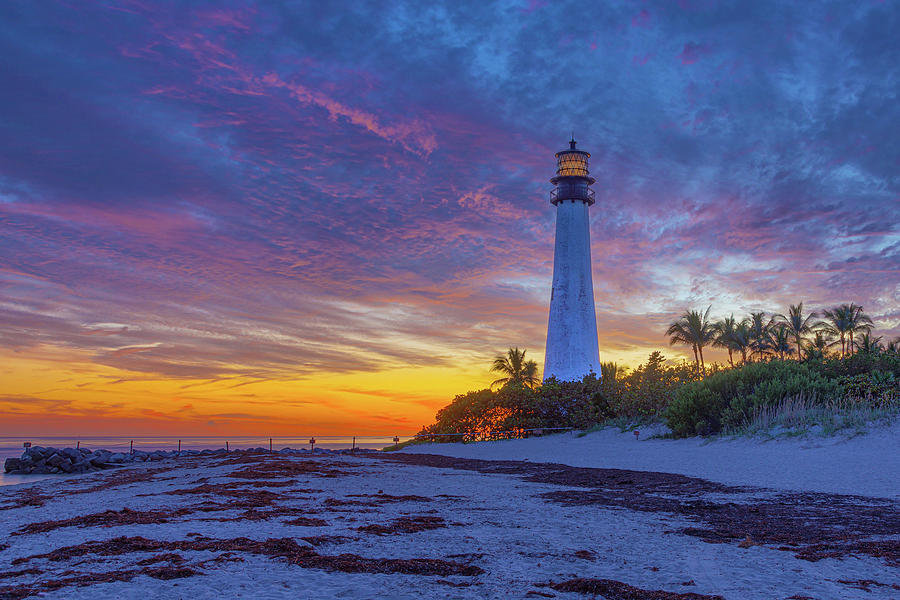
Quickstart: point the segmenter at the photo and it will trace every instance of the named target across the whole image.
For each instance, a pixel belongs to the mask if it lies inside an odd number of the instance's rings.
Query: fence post
[[[311,447],[311,452],[314,452],[314,446],[316,442],[315,438],[313,437],[311,437],[309,442]]]
[[[76,444],[76,449],[79,449],[80,447],[80,441],[77,441]]]
[[[271,437],[269,439],[270,452],[274,451],[273,450],[273,441]]]
[[[229,446],[229,442],[227,440],[226,443],[226,452],[229,452],[230,450]]]
[[[354,436],[353,435],[352,442],[351,452],[355,452],[356,448],[356,444],[355,443],[356,437]]]
[[[178,443],[178,452],[180,455],[181,449],[181,441],[179,438]]]
[[[132,454],[134,453],[133,446],[133,440],[131,440],[130,443],[130,454]]]

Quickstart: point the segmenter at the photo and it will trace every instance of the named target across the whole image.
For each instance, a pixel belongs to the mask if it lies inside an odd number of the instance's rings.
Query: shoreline
[[[0,598],[110,598],[123,596],[217,598],[373,597],[411,598],[430,597],[486,598],[531,597],[582,598],[601,593],[610,598],[717,599],[760,600],[794,595],[820,599],[849,597],[867,588],[866,598],[891,598],[900,588],[900,503],[897,499],[782,491],[766,487],[735,486],[675,473],[577,466],[541,461],[451,457],[410,452],[300,455],[236,451],[227,454],[196,456],[129,465],[119,469],[0,489]],[[489,445],[466,444],[486,455]]]

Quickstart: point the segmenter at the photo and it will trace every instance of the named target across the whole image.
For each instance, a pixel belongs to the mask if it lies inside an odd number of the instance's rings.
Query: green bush
[[[738,427],[749,421],[756,409],[773,405],[789,397],[804,397],[817,402],[829,401],[839,395],[840,387],[836,380],[827,378],[816,365],[791,361],[771,361],[746,364],[739,368],[717,372],[700,381],[689,383],[681,388],[665,413],[668,424],[674,435],[680,437],[715,434],[725,428]]]
[[[884,371],[876,370],[869,373],[841,377],[837,380],[842,391],[842,396],[849,401],[864,401],[868,403],[878,405],[889,404],[900,396],[900,380],[892,371]]]
[[[651,353],[646,364],[640,365],[630,373],[614,381],[603,381],[603,387],[612,416],[638,419],[657,416],[665,410],[674,399],[677,392],[685,383],[696,380],[698,376],[695,368],[691,365],[683,362],[675,366],[665,365],[666,358],[658,351]]]
[[[659,352],[653,352],[645,363],[630,372],[616,368],[602,380],[591,374],[576,382],[560,382],[552,377],[533,389],[517,384],[508,384],[498,390],[484,389],[460,395],[437,413],[435,423],[422,429],[421,434],[470,434],[439,439],[458,441],[489,432],[542,428],[571,428],[584,430],[616,418],[632,423],[664,417],[673,434],[680,437],[711,434],[743,427],[764,409],[775,406],[789,398],[815,405],[838,402],[859,404],[875,408],[895,404],[900,398],[900,357],[897,353],[881,352],[859,353],[843,358],[812,359],[805,362],[775,360],[749,363],[735,368],[712,368],[702,381],[695,367],[687,362],[670,366]]]

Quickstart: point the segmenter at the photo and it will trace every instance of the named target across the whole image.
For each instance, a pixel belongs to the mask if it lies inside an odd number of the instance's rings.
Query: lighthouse
[[[600,374],[597,330],[592,281],[589,220],[589,207],[594,204],[594,192],[590,187],[596,180],[589,176],[589,153],[576,148],[576,140],[569,141],[569,149],[556,153],[557,165],[556,176],[549,181],[556,187],[551,193],[551,202],[556,208],[556,221],[553,278],[543,377],[547,379],[553,376],[562,381],[580,380],[590,372]]]

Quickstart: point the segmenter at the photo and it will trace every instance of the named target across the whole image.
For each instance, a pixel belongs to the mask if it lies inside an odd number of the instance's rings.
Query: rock
[[[43,458],[48,449],[43,447],[37,446],[33,446],[30,448],[26,449],[25,453],[38,458]]]
[[[74,448],[66,448],[60,451],[60,455],[61,454],[69,459],[72,463],[79,461],[82,457],[82,456],[79,450]]]
[[[108,462],[120,464],[126,462],[127,456],[122,453],[114,453],[109,456]]]
[[[57,453],[52,455],[51,457],[47,459],[47,464],[60,471],[70,473],[74,470],[70,461],[66,455]]]
[[[20,459],[12,458],[7,458],[4,465],[4,469],[7,473],[21,469],[23,465]]]

